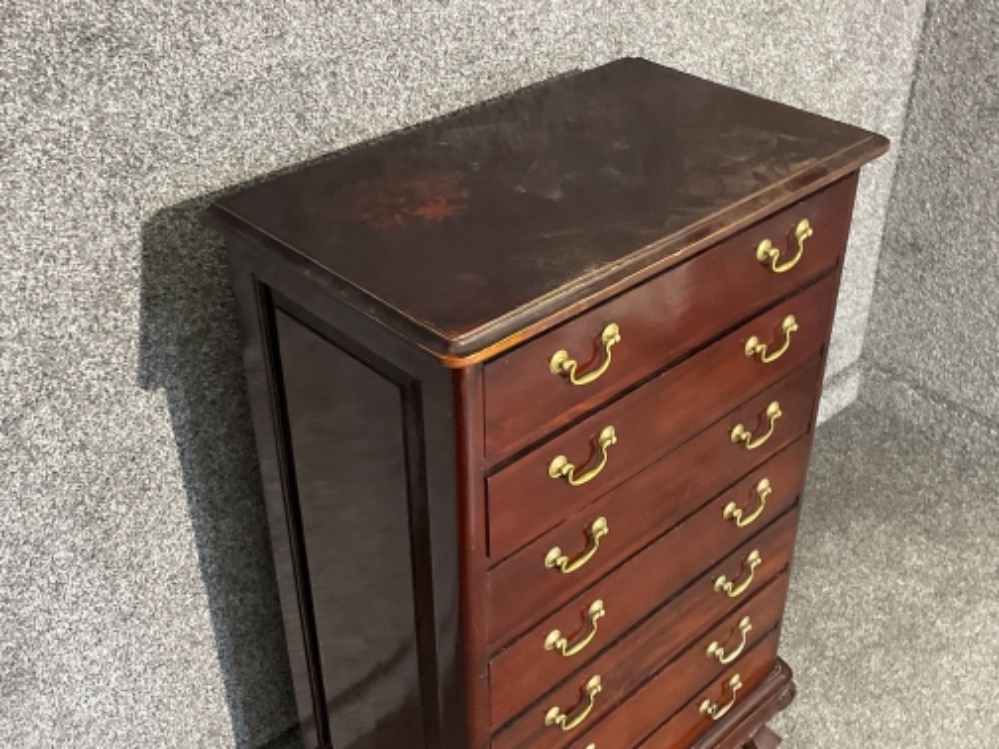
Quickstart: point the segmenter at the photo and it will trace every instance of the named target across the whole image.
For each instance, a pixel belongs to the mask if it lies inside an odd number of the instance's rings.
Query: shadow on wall
[[[242,749],[300,746],[289,670],[254,445],[233,300],[228,281],[222,240],[200,221],[202,212],[214,195],[194,199],[157,212],[143,227],[141,313],[138,382],[143,389],[164,389],[167,398],[201,570],[206,590],[236,746]]]

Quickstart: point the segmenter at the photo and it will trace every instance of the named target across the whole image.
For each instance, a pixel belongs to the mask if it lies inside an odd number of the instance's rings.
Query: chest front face
[[[648,739],[648,747],[687,746],[696,739],[723,736],[731,714],[746,715],[743,706],[775,700],[786,685],[786,671],[777,669],[777,644],[797,521],[856,182],[851,175],[773,215],[484,366],[487,573],[485,618],[494,747],[502,749],[559,746],[638,746],[656,730],[671,739]]]

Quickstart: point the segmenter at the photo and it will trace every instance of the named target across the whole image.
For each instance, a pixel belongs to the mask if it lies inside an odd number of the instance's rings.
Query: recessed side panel
[[[312,679],[321,678],[331,743],[335,749],[415,749],[427,746],[420,692],[407,468],[404,389],[284,312],[275,311],[301,541],[313,617],[302,626],[311,627],[318,657]]]

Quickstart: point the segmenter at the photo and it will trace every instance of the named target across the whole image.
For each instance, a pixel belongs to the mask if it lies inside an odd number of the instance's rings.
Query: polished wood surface
[[[888,145],[879,136],[634,59],[556,79],[252,185],[216,201],[206,217],[226,234],[291,675],[304,749],[528,749],[532,746],[669,749],[739,749],[764,740],[763,724],[793,698],[793,681],[775,650],[859,166]],[[551,354],[563,347],[586,374],[602,364],[596,338],[608,322],[618,322],[622,337],[603,376],[578,388],[550,372]],[[578,487],[549,476],[549,463],[560,453],[585,472],[597,466],[595,439],[608,424],[618,433],[603,470]],[[596,668],[608,679],[578,730],[543,725],[553,704],[580,718],[581,690]],[[704,697],[719,698],[734,667],[745,678],[732,710],[715,723],[696,709]],[[705,654],[709,638],[737,647],[744,611],[755,623],[736,662],[722,665]],[[787,342],[780,325],[792,313],[799,324],[779,358],[767,364],[745,352],[754,335],[773,353]],[[776,273],[755,257],[761,239],[770,238],[788,272]],[[804,217],[814,227],[796,264],[795,224]],[[596,549],[585,530],[601,516],[611,529]],[[553,546],[563,551],[565,574],[544,563]],[[738,424],[753,437],[732,438]],[[779,400],[781,416],[766,413]]]
[[[487,747],[486,661],[474,652],[474,627],[459,615],[471,602],[471,595],[459,606],[462,574],[475,574],[460,559],[466,534],[459,534],[455,446],[470,424],[454,414],[456,392],[474,393],[474,388],[459,391],[447,370],[312,286],[311,279],[258,245],[237,236],[229,238],[233,284],[238,301],[246,367],[274,559],[303,745],[309,749],[330,749],[343,720],[356,735],[351,749],[379,749],[389,740],[399,747],[410,746],[414,736],[424,737],[420,747]],[[290,393],[284,378],[277,323],[279,315],[292,319],[338,352],[330,356],[353,358],[374,374],[396,384],[400,395],[392,400],[403,412],[406,480],[404,501],[411,569],[411,617],[416,626],[415,656],[418,679],[398,678],[390,648],[364,656],[371,667],[358,683],[381,683],[401,696],[391,709],[362,690],[349,690],[353,706],[326,697],[331,690],[322,660],[350,657],[352,643],[314,617],[313,590],[335,591],[335,579],[375,573],[383,560],[389,571],[398,570],[399,558],[366,553],[345,567],[310,566],[301,516],[302,495],[293,454],[288,396],[299,400],[297,411],[321,410],[322,400],[313,400],[319,384]],[[368,436],[366,413],[340,446],[350,456],[375,448],[357,445],[358,435]],[[338,533],[312,534],[312,547],[334,547],[342,542]],[[332,491],[344,507],[317,507],[321,513],[346,511],[356,492]],[[343,716],[349,706],[372,720],[363,734],[355,718]],[[353,397],[354,376],[343,378],[337,400]],[[338,370],[316,369],[314,374],[322,376],[356,368],[343,364]],[[481,466],[473,461],[469,469],[481,486]],[[472,675],[478,669],[483,687],[477,694]],[[384,631],[391,628],[389,620],[370,623]],[[390,492],[378,501],[399,501]],[[470,399],[467,412],[481,411]],[[418,705],[420,727],[412,727]],[[367,598],[378,598],[372,585]],[[321,453],[324,442],[310,448]],[[368,645],[378,636],[368,633]],[[382,413],[392,405],[380,403]],[[312,362],[313,352],[301,364]]]
[[[306,570],[339,569],[338,575],[311,575],[309,597],[320,678],[327,707],[344,717],[330,724],[330,742],[344,749],[370,745],[373,740],[387,745],[412,736],[425,741],[417,656],[417,643],[406,463],[404,394],[398,384],[372,370],[282,311],[275,313],[296,486],[297,506]],[[358,442],[353,431],[362,427],[369,438]],[[384,591],[386,595],[371,597],[370,590]],[[377,555],[367,553],[373,543],[379,551]]]
[[[855,174],[726,240],[715,248],[582,315],[552,331],[485,365],[486,407],[486,461],[491,464],[530,444],[541,435],[570,422],[608,398],[703,344],[834,267],[844,251],[856,181]],[[581,373],[595,369],[603,360],[600,333],[609,322],[619,325],[622,340],[611,349],[611,365],[597,381],[583,386],[574,386],[563,376],[552,375],[548,365],[554,352],[564,350],[579,361]],[[798,222],[807,217],[814,228],[799,262],[787,273],[775,274],[756,259],[756,246],[767,237],[793,255],[797,244],[791,235]],[[802,333],[820,341],[815,328],[802,327]],[[809,299],[802,308],[821,302]],[[830,310],[834,298],[824,302]]]
[[[635,747],[667,718],[677,710],[691,710],[691,705],[684,705],[692,686],[698,684],[702,686],[701,700],[708,699],[724,707],[732,698],[729,683],[732,676],[739,674],[743,685],[735,697],[736,701],[762,684],[772,669],[777,656],[778,631],[772,630],[734,664],[722,670],[713,670],[710,686],[702,680],[707,671],[704,664],[708,662],[701,650],[691,649],[685,656],[658,674],[617,710],[595,726],[564,746],[568,749],[586,749],[589,745]],[[710,726],[712,720],[698,712],[699,726]],[[668,746],[687,749],[687,744],[680,742]]]
[[[700,703],[709,695],[709,689],[697,695],[647,739],[641,743],[639,749],[756,749],[751,742],[768,720],[791,703],[795,695],[793,676],[787,664],[778,658],[776,663],[759,687],[746,693],[745,698],[737,702],[728,719],[719,725],[710,725],[699,712]]]
[[[657,672],[686,650],[680,669],[687,671],[687,679],[697,681],[691,674],[700,674],[699,679],[707,683],[724,665],[704,654],[711,642],[731,643],[730,652],[744,642],[743,648],[750,648],[776,626],[782,614],[787,590],[787,574],[781,573],[763,587],[751,598],[728,599],[725,603],[731,608],[720,621],[709,618],[718,613],[718,607],[701,601],[696,605],[683,601],[672,602],[654,614],[598,657],[579,667],[574,673],[516,720],[497,734],[494,747],[556,747],[572,738],[544,724],[544,716],[551,705],[572,705],[579,699],[581,688],[592,674],[602,677],[602,688],[594,709],[586,721],[585,728],[589,728],[612,711]],[[706,576],[690,587],[700,593],[710,589],[713,578]],[[744,617],[749,617],[752,626],[743,642],[738,626]],[[690,646],[691,632],[706,632],[698,644]],[[502,723],[494,712],[494,723]],[[527,684],[521,683],[526,692]],[[688,612],[690,618],[681,615]]]
[[[848,173],[886,149],[887,141],[877,135],[636,59],[624,59],[587,72],[567,75],[276,177],[218,200],[217,220],[273,241],[275,253],[304,255],[329,284],[331,293],[440,356],[466,356],[499,344],[510,345],[576,311],[573,305],[611,296],[624,283],[673,264]]]
[[[823,350],[825,340],[816,332],[826,327],[835,299],[836,284],[832,282],[818,287],[805,303],[787,302],[777,314],[767,313],[740,329],[561,434],[488,479],[489,556],[497,562],[554,525],[562,517],[602,495],[748,398],[771,384]],[[791,309],[805,320],[805,327],[784,356],[768,366],[744,354],[745,340],[756,333],[767,337]],[[584,471],[599,463],[598,438],[607,427],[614,427],[618,441],[608,449],[606,464],[597,476],[583,486],[571,486],[566,480],[549,476],[549,464],[560,454]],[[797,410],[785,409],[782,419],[796,419]],[[815,379],[806,388],[819,384]]]
[[[566,575],[543,566],[548,549],[535,551],[537,544],[533,544],[504,565],[514,571],[505,578],[503,587],[489,590],[487,607],[488,641],[497,647],[594,580],[602,577],[615,568],[621,559],[636,551],[635,547],[623,549],[616,559],[605,562],[597,551],[589,565],[578,572]],[[681,516],[697,510],[685,520],[681,529],[670,523],[654,524],[655,515],[625,517],[644,524],[645,538],[671,530],[683,534],[704,532],[719,549],[737,544],[750,528],[741,528],[723,518],[723,510],[730,501],[742,506],[751,504],[756,481],[744,480],[732,490],[698,508],[689,508]],[[776,491],[767,499],[769,511],[766,520],[773,516],[773,509],[785,505],[796,496],[804,479],[804,466],[789,459],[800,456],[802,452],[794,452],[778,463],[772,473],[762,470],[758,472],[762,479],[766,473]],[[650,468],[647,476],[643,474],[624,485],[617,494],[622,494],[621,501],[626,504],[631,493],[641,494],[629,508],[629,512],[639,512],[651,504],[647,495],[655,497],[669,487],[670,475]],[[741,450],[727,442],[728,432],[723,428],[736,418],[730,417],[706,432],[716,440],[715,459],[700,469],[706,471],[727,458],[736,465],[752,462],[751,451]],[[634,528],[609,512],[598,514],[586,513],[587,518],[606,517],[610,533],[601,540],[601,547],[621,529],[626,539],[629,533],[642,533],[643,527]],[[768,395],[775,392],[789,408],[798,405],[807,408],[811,393],[808,385],[796,401],[790,397],[791,389],[783,390],[779,383]],[[796,437],[809,422],[802,418],[798,424],[789,423],[790,438]],[[529,566],[519,561],[528,554],[534,563]],[[577,528],[577,538],[584,539],[584,526]],[[709,494],[700,496],[700,500],[711,499]]]
[[[486,544],[485,487],[482,475],[483,413],[482,368],[460,368],[452,371],[454,413],[456,426],[457,492],[464,500],[458,505],[460,565],[457,590],[450,594],[457,597],[460,616],[460,628],[456,639],[460,646],[464,676],[464,698],[468,713],[466,745],[472,749],[487,746],[490,733],[488,660],[483,656],[487,649],[484,579],[487,565]]]
[[[797,513],[795,509],[722,558],[716,548],[703,549],[706,539],[679,532],[661,540],[583,593],[493,658],[490,665],[490,682],[494,685],[524,682],[526,695],[537,694],[525,688],[548,680],[549,673],[557,673],[560,680],[582,667],[608,645],[695,578],[700,579],[699,592],[685,601],[693,607],[707,610],[691,616],[690,620],[676,619],[676,625],[685,630],[703,616],[716,618],[729,609],[731,599],[713,589],[713,582],[720,574],[734,579],[745,572],[745,562],[751,551],[758,550],[763,560],[755,572],[746,594],[750,594],[789,564],[796,531]],[[578,631],[589,607],[595,599],[603,601],[608,614],[600,621],[599,638],[595,638],[592,649],[574,661],[543,650],[546,637],[554,628],[570,634]],[[507,686],[501,695],[512,704],[497,703],[497,711],[502,715],[518,709],[516,693]],[[688,636],[695,637],[697,630],[687,629]],[[684,610],[682,605],[670,616]],[[531,673],[540,670],[540,676]]]

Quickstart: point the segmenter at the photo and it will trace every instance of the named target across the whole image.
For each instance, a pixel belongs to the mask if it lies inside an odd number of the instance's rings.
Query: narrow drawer
[[[485,458],[490,465],[539,439],[545,434],[596,407],[608,397],[666,365],[759,310],[834,267],[845,249],[857,176],[853,175],[741,232],[688,261],[549,332],[485,366]],[[813,233],[805,240],[798,262],[784,272],[774,272],[769,261],[764,263],[757,259],[758,246],[767,238],[781,254],[776,264],[790,265],[799,250],[795,231],[801,219],[809,220]],[[551,372],[553,355],[561,351],[578,363],[577,379],[605,370],[589,384],[573,385],[567,376]],[[602,334],[613,323],[621,338],[607,350]]]
[[[760,315],[707,348],[563,433],[487,479],[489,554],[493,561],[499,561],[672,449],[738,405],[815,357],[824,348],[835,302],[837,287],[836,277],[829,277]],[[769,345],[766,364],[759,355],[747,356],[747,342],[755,338],[758,346]],[[798,328],[792,332],[785,328],[790,318]]]
[[[730,662],[777,624],[782,614],[788,586],[788,573],[782,572],[748,600],[730,599],[728,609],[719,622],[716,607],[706,605],[695,596],[681,596],[657,611],[612,647],[569,677],[504,731],[523,742],[552,737],[552,730],[541,720],[551,704],[570,704],[580,695],[580,687],[594,674],[601,675],[602,691],[588,722],[594,723],[611,710],[657,671],[688,647],[694,638],[706,631],[720,633],[712,639],[723,652],[714,656],[721,668],[720,658]],[[494,709],[493,720],[495,725],[504,723],[509,716],[498,716]]]
[[[656,616],[667,617],[667,624],[682,628],[693,636],[698,627],[706,627],[783,570],[790,562],[797,525],[798,511],[796,506],[714,565],[719,555],[708,540],[689,532],[657,543],[604,579],[491,659],[489,672],[493,721],[496,726],[574,672],[585,673],[594,657],[665,602],[693,578],[697,580]],[[604,615],[596,621],[598,635],[579,654],[569,657],[544,647],[554,629],[574,640],[587,634],[592,621],[586,616],[596,601],[602,602]],[[715,581],[722,575],[742,583],[752,579],[736,599],[714,588]],[[762,560],[751,570],[753,556]]]
[[[489,641],[500,643],[533,624],[616,567],[621,562],[704,505],[723,488],[737,481],[705,511],[705,527],[723,547],[735,545],[779,513],[803,488],[811,440],[804,417],[757,452],[748,451],[734,459],[728,445],[719,441],[724,429],[709,428],[620,487],[607,494],[488,573],[487,614]],[[739,480],[746,461],[765,462]],[[556,555],[567,561],[562,568],[546,565]],[[731,503],[736,508],[725,521],[723,514]],[[773,455],[797,437],[793,445]]]

